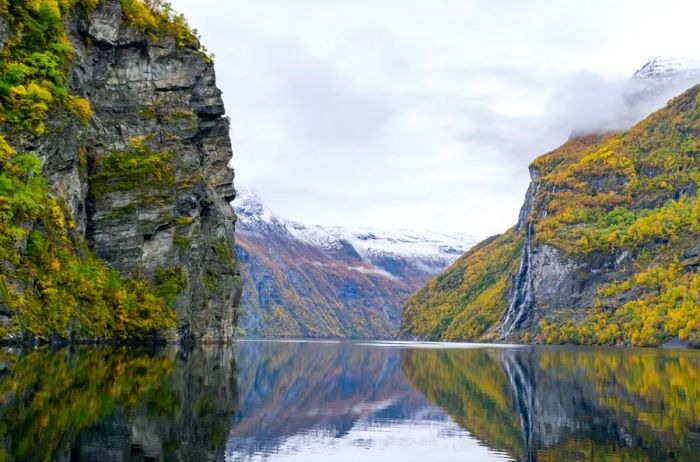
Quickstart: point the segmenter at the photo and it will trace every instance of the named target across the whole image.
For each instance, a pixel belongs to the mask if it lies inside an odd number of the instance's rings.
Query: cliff
[[[695,86],[626,132],[576,137],[558,149],[535,160],[530,168],[532,179],[517,225],[503,235],[488,240],[460,258],[455,264],[408,300],[402,320],[402,337],[433,339],[597,344],[658,345],[673,339],[689,344],[699,344],[700,280],[698,257],[700,250],[700,198],[697,193],[700,182],[700,126],[699,87]]]
[[[216,87],[214,66],[183,19],[161,2],[126,0],[93,0],[24,2],[0,0],[1,25],[0,119],[5,147],[2,176],[12,182],[0,232],[3,246],[14,250],[2,255],[3,298],[0,307],[0,337],[7,339],[153,339],[227,341],[233,337],[240,286],[234,251],[234,214],[229,203],[235,196],[229,164],[232,153],[221,93]],[[31,205],[19,196],[31,194]]]

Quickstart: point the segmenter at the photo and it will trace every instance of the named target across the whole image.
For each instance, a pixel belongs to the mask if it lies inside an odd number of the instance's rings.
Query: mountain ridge
[[[414,230],[381,230],[365,228],[353,229],[307,225],[280,217],[266,207],[257,195],[242,189],[234,204],[238,219],[237,230],[238,248],[245,279],[242,303],[241,329],[248,335],[283,336],[339,336],[392,338],[398,327],[401,303],[412,291],[450,263],[476,239],[463,233],[455,236]],[[276,329],[267,325],[285,319]]]
[[[409,298],[402,318],[401,337],[447,340],[617,344],[655,346],[676,338],[687,344],[699,344],[697,316],[700,307],[698,265],[700,202],[698,195],[700,142],[700,86],[696,85],[627,131],[574,138],[557,149],[536,159],[530,166],[532,180],[516,227],[479,245]]]

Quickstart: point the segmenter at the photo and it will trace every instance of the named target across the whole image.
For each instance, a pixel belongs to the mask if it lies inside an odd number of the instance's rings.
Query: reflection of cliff
[[[362,418],[380,425],[382,419],[398,419],[426,409],[425,400],[406,383],[401,372],[399,351],[382,348],[370,348],[348,343],[333,343],[241,342],[236,346],[239,371],[240,404],[229,440],[229,451],[238,454],[251,454],[275,449],[289,437],[314,431],[329,436],[343,436]]]
[[[510,455],[522,459],[525,449],[518,416],[512,411],[511,404],[505,392],[509,387],[508,379],[499,362],[497,352],[480,350],[446,350],[438,351],[425,349],[403,351],[401,357],[402,369],[407,381],[424,394],[428,400],[444,409],[456,423],[470,432],[478,439],[491,448],[504,451]]]
[[[184,351],[173,348],[151,352],[106,348],[61,349],[56,352],[38,351],[23,355],[0,351],[0,460],[16,461],[35,460],[123,461],[160,460],[223,460],[225,444],[236,402],[235,362],[230,348]]]
[[[505,451],[513,458],[524,461],[593,460],[695,460],[700,449],[700,385],[697,380],[700,369],[700,356],[692,353],[630,352],[615,350],[545,350],[528,348],[513,350],[450,350],[437,352],[426,350],[405,350],[402,354],[402,368],[407,379],[431,401],[444,409],[458,423],[489,447]]]

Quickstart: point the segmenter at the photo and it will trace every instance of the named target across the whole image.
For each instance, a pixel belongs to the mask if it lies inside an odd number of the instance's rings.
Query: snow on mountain
[[[425,267],[427,272],[437,272],[446,267],[479,241],[477,237],[463,233],[448,234],[420,229],[349,228],[337,226],[333,227],[314,225],[308,225],[280,217],[265,206],[259,197],[253,192],[241,189],[233,205],[241,223],[248,229],[262,228],[283,230],[298,240],[312,246],[330,251],[343,249],[346,244],[350,244],[367,263],[375,264],[383,258],[392,257],[410,260]]]
[[[260,336],[385,338],[393,338],[398,330],[404,303],[410,294],[447,267],[478,240],[466,234],[447,234],[421,230],[354,228],[308,225],[281,217],[267,208],[257,195],[249,191],[240,191],[233,204],[239,220],[236,226],[237,251],[243,279],[242,310],[239,326],[242,334]]]
[[[645,64],[635,72],[630,80],[623,97],[627,111],[629,111],[628,119],[625,124],[629,126],[648,116],[652,112],[661,108],[671,99],[694,85],[700,83],[700,59],[690,58],[656,57]]]
[[[696,58],[670,57],[663,57],[659,56],[650,61],[645,64],[633,74],[633,79],[642,80],[653,80],[655,81],[673,79],[682,75],[691,75],[695,74],[700,75],[700,59]]]

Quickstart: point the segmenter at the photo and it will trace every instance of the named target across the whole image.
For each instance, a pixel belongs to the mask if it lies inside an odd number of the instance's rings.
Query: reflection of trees
[[[520,424],[519,416],[512,412],[511,403],[506,392],[509,386],[508,379],[496,353],[479,350],[444,350],[419,349],[402,351],[401,360],[403,373],[408,381],[426,396],[429,401],[444,409],[454,421],[488,446],[500,451],[504,451],[513,457],[522,458],[526,451]]]
[[[152,352],[105,347],[101,348],[66,348],[51,352],[43,350],[22,354],[0,351],[0,384],[0,460],[142,460],[146,458],[158,460],[223,460],[226,437],[230,428],[231,412],[236,403],[235,365],[230,349],[181,351],[174,348]]]
[[[407,379],[431,401],[444,409],[460,425],[490,447],[507,453],[518,460],[696,460],[700,445],[700,357],[697,353],[603,349],[564,350],[560,349],[476,350],[405,350],[402,354],[402,368]]]

